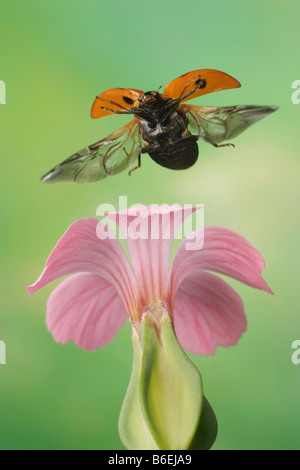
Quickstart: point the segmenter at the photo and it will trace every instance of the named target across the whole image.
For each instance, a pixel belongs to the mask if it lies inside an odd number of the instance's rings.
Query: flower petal
[[[197,275],[193,274],[186,277],[180,286],[175,299],[175,330],[179,341],[182,347],[195,354],[214,354],[217,345],[227,347],[236,344],[238,340],[247,328],[247,322],[242,301],[238,294],[225,282],[220,278],[210,273],[203,271],[199,271]]]
[[[189,206],[182,207],[175,205],[171,206],[165,205],[160,206],[153,205],[149,206],[140,206],[116,213],[111,213],[107,216],[116,223],[120,228],[126,240],[130,254],[133,269],[138,280],[141,294],[141,300],[144,305],[154,303],[158,300],[166,300],[168,303],[170,269],[169,268],[171,246],[175,235],[178,229],[186,218],[202,206],[193,207]]]
[[[111,238],[107,238],[101,241],[97,236],[97,225],[103,223],[95,218],[87,218],[76,221],[70,226],[54,248],[47,261],[46,266],[39,279],[32,285],[28,287],[28,293],[31,294],[57,278],[73,273],[80,272],[88,272],[97,274],[112,284],[120,295],[129,312],[134,309],[135,302],[136,282],[133,272],[118,240]],[[112,238],[114,236],[111,231]]]
[[[264,260],[256,249],[244,238],[238,234],[225,228],[217,227],[206,227],[204,230],[204,245],[202,249],[193,251],[186,249],[187,240],[184,241],[179,248],[173,260],[171,287],[173,300],[180,284],[186,276],[195,271],[199,271],[199,269],[212,271],[224,274],[236,279],[246,284],[266,291],[272,294],[272,291],[262,277],[261,272],[265,266]],[[194,238],[199,235],[199,231],[194,232]],[[188,242],[192,242],[190,236]]]
[[[104,347],[115,335],[123,325],[127,317],[127,313],[120,297],[113,286],[104,279],[95,274],[80,273],[72,276],[65,280],[53,291],[48,300],[47,307],[47,326],[56,341],[60,343],[65,344],[70,341],[74,342],[80,347],[92,351],[100,347]]]

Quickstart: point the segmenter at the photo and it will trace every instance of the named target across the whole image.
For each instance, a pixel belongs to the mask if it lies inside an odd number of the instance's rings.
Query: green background
[[[161,1],[27,0],[0,0],[0,77],[7,85],[7,105],[0,105],[1,199],[1,295],[0,338],[7,346],[7,365],[0,365],[0,449],[123,449],[117,430],[118,415],[129,379],[131,364],[130,328],[128,323],[105,349],[90,353],[80,350],[73,344],[63,346],[55,343],[45,327],[45,305],[53,284],[29,298],[24,288],[38,277],[52,248],[73,220],[95,215],[97,206],[104,202],[118,206],[118,195],[128,195],[128,203],[205,203],[205,224],[224,226],[241,233],[260,251],[267,263],[264,276],[275,293],[275,297],[231,281],[244,300],[249,326],[236,348],[219,349],[214,357],[190,356],[203,374],[205,393],[217,414],[220,430],[214,449],[299,449],[300,366],[291,363],[291,343],[300,338],[299,299],[299,130],[300,106],[291,104],[292,82],[300,79],[299,60],[300,45],[299,2],[275,0],[229,1]],[[146,91],[156,89],[184,73],[199,68],[215,68],[231,74],[242,83],[242,88],[208,95],[192,104],[216,105],[257,104],[280,106],[279,111],[254,126],[235,140],[236,148],[217,149],[199,142],[199,160],[193,168],[179,172],[163,169],[145,155],[140,170],[129,179],[127,172],[92,185],[43,185],[38,181],[41,175],[79,149],[104,137],[129,121],[123,115],[92,121],[89,114],[95,94],[114,87],[131,87]]]

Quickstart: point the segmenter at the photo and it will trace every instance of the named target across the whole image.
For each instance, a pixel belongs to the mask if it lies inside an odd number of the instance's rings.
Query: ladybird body
[[[188,129],[188,121],[184,114],[178,110],[179,102],[158,92],[147,92],[140,96],[135,106],[134,116],[140,120],[141,137],[145,143],[141,153],[148,153],[151,158],[157,163],[168,168],[177,169],[181,169],[188,168],[196,161],[198,154],[197,138],[187,139],[191,134]]]

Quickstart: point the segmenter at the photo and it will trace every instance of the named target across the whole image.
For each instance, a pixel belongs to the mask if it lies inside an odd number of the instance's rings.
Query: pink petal
[[[204,233],[204,245],[201,250],[191,251],[186,250],[186,239],[181,245],[174,258],[172,269],[172,298],[174,299],[176,292],[184,278],[194,271],[207,270],[224,274],[236,279],[246,284],[266,291],[272,294],[272,292],[262,277],[261,272],[265,266],[264,260],[256,249],[244,238],[238,234],[225,228],[217,227],[206,227]]]
[[[60,343],[65,344],[70,341],[74,342],[80,347],[92,351],[107,344],[112,339],[122,326],[127,318],[127,314],[121,299],[113,286],[104,279],[95,274],[81,273],[72,276],[65,280],[53,291],[48,300],[47,307],[47,325],[55,340]]]
[[[107,214],[109,218],[117,223],[123,233],[127,243],[130,254],[133,269],[139,284],[141,295],[141,300],[143,304],[154,303],[157,299],[168,301],[170,271],[169,267],[171,246],[175,235],[178,229],[182,224],[186,217],[190,215],[199,208],[161,205],[163,206],[141,206],[117,213],[113,214]]]
[[[196,275],[190,275],[184,279],[177,293],[175,300],[175,328],[178,339],[182,347],[195,354],[214,354],[217,345],[227,347],[236,344],[238,340],[246,330],[247,324],[242,301],[238,294],[223,280],[212,274],[203,271]]]
[[[98,224],[103,223],[95,218],[87,218],[76,221],[70,226],[54,248],[47,261],[46,266],[39,279],[32,285],[27,288],[30,295],[52,281],[68,274],[79,272],[85,272],[94,273],[100,276],[113,285],[121,297],[128,310],[131,311],[135,309],[135,299],[137,290],[136,281],[127,259],[118,240],[106,238],[105,240],[100,240],[97,236],[96,232]]]

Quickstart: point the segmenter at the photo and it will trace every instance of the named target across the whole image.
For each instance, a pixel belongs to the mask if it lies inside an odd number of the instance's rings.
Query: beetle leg
[[[128,114],[132,112],[130,111],[120,111],[114,110],[110,108],[101,106],[97,109],[102,109],[106,111],[108,111],[115,114]]]
[[[132,172],[140,168],[141,166],[141,153],[138,158],[138,163],[136,167],[132,168],[129,172],[129,176],[130,176]]]
[[[230,146],[234,148],[235,148],[235,145],[231,143],[225,143],[227,144],[223,144],[217,145],[219,144],[213,144],[213,146],[217,148],[224,147],[230,147]]]
[[[183,95],[185,91],[188,87],[188,83],[184,88],[180,96],[178,99],[178,101],[181,101],[185,99],[193,94],[200,88],[201,88],[203,82],[201,79],[198,84],[195,83],[195,88],[191,91],[184,95]]]

